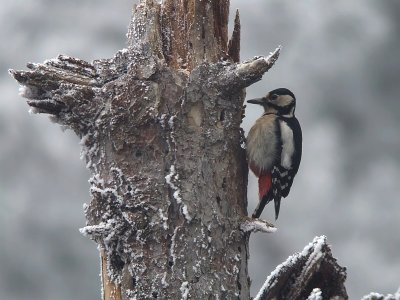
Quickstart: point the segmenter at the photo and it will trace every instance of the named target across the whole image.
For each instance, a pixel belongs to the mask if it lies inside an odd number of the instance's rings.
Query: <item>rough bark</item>
[[[267,57],[259,57],[240,63],[240,19],[237,11],[232,37],[228,43],[228,0],[166,0],[161,3],[151,0],[143,0],[134,9],[128,35],[128,48],[117,52],[113,58],[97,60],[91,63],[63,55],[40,64],[28,63],[28,71],[9,71],[22,86],[21,92],[34,112],[50,114],[53,121],[73,130],[81,138],[82,154],[92,175],[90,181],[91,202],[84,208],[88,224],[80,231],[98,243],[102,260],[103,300],[137,299],[250,299],[248,269],[248,239],[251,232],[272,232],[277,229],[266,221],[247,218],[247,166],[245,156],[243,131],[240,127],[243,115],[244,88],[261,79],[262,75],[271,68],[279,55],[279,47]],[[323,248],[326,254],[322,262],[311,266],[306,273],[302,262],[293,266],[289,273],[276,279],[280,283],[268,288],[269,299],[274,295],[290,295],[289,299],[299,299],[309,292],[309,282],[315,272],[332,272],[333,278],[343,279],[343,269],[333,268],[329,248]],[[292,273],[303,272],[308,280],[291,285]]]
[[[293,255],[275,269],[266,280],[262,288],[254,299],[255,300],[290,299],[348,299],[347,293],[344,284],[346,277],[346,269],[338,265],[335,258],[333,258],[329,245],[327,244],[325,236],[315,238],[313,242],[306,246],[302,252]]]
[[[228,50],[227,28],[229,4],[228,0],[179,1],[167,0],[162,3],[146,0],[135,7],[128,35],[129,48],[119,51],[114,58],[97,60],[91,63],[63,55],[40,64],[28,64],[29,71],[9,71],[23,87],[22,93],[35,112],[51,114],[54,121],[74,130],[81,139],[82,153],[92,174],[90,191],[92,198],[85,210],[88,225],[80,231],[99,244],[102,256],[103,299],[235,299],[249,299],[249,282],[247,266],[249,232],[261,227],[246,226],[241,231],[241,224],[252,224],[246,217],[247,168],[243,144],[243,132],[240,127],[245,87],[260,79],[273,64],[279,55],[279,48],[266,58],[259,57],[238,65],[240,32],[239,19],[237,14],[234,34]],[[273,227],[265,223],[262,231],[272,231]]]

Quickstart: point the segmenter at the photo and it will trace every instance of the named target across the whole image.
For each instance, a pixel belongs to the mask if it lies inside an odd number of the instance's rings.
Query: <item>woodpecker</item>
[[[250,130],[247,139],[247,146],[246,148],[249,167],[258,178],[259,192],[259,203],[252,216],[254,218],[258,218],[261,214],[266,204],[273,199],[275,206],[275,219],[277,219],[279,214],[281,197],[287,197],[300,164],[302,151],[302,133],[300,125],[294,114],[296,103],[295,95],[289,90],[285,88],[279,88],[269,92],[265,97],[248,100],[247,103],[258,104],[264,107],[264,114],[257,120]]]

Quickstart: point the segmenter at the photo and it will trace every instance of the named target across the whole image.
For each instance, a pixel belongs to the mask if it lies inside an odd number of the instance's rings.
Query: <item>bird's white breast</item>
[[[281,137],[282,143],[281,164],[284,168],[289,169],[292,167],[292,159],[294,152],[294,145],[293,132],[291,128],[289,127],[285,121],[279,121],[280,127]]]

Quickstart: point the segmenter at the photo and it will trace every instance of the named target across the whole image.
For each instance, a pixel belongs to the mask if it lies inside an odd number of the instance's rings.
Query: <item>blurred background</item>
[[[283,50],[277,63],[262,80],[247,89],[247,98],[258,97],[277,87],[287,87],[295,93],[298,102],[296,112],[303,129],[303,160],[291,193],[283,202],[275,234],[253,234],[251,240],[250,271],[253,295],[258,291],[268,274],[291,254],[302,249],[317,235],[325,234],[340,265],[348,267],[347,289],[351,299],[359,299],[370,292],[394,293],[400,285],[400,102],[398,98],[400,93],[400,2],[396,0],[377,1],[367,0],[308,0],[300,1],[278,0],[231,1],[231,18],[236,8],[240,10],[242,26],[242,59],[265,54],[283,44]],[[0,300],[100,299],[99,261],[96,245],[79,234],[78,228],[85,225],[82,204],[89,201],[88,173],[83,162],[79,160],[80,148],[78,138],[70,131],[62,133],[58,125],[51,124],[46,116],[28,114],[28,107],[18,93],[18,85],[7,73],[8,68],[25,69],[26,62],[41,62],[61,53],[91,61],[97,58],[109,58],[118,50],[125,47],[125,38],[133,1],[79,0],[0,0],[0,89],[2,96],[0,102],[0,227]],[[260,108],[248,105],[243,126],[247,133],[254,120],[263,113]],[[249,189],[249,213],[257,203],[257,188],[254,176],[250,174]],[[268,205],[263,214],[264,219],[273,220],[273,207]]]

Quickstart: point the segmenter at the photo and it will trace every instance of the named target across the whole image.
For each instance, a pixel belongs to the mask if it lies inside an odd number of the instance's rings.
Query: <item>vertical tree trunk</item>
[[[90,181],[92,201],[85,209],[88,225],[81,231],[98,243],[102,257],[103,299],[249,299],[248,256],[248,230],[257,230],[246,219],[247,166],[243,146],[243,132],[240,127],[243,113],[244,88],[256,81],[272,66],[279,54],[279,48],[267,58],[261,57],[239,64],[240,21],[237,13],[233,37],[229,44],[227,30],[229,0],[166,0],[161,3],[151,0],[145,0],[135,7],[128,34],[128,49],[119,51],[114,58],[90,63],[63,55],[42,64],[28,64],[30,71],[9,71],[25,88],[23,94],[36,112],[52,114],[54,120],[73,129],[82,140],[83,153],[92,174]]]

